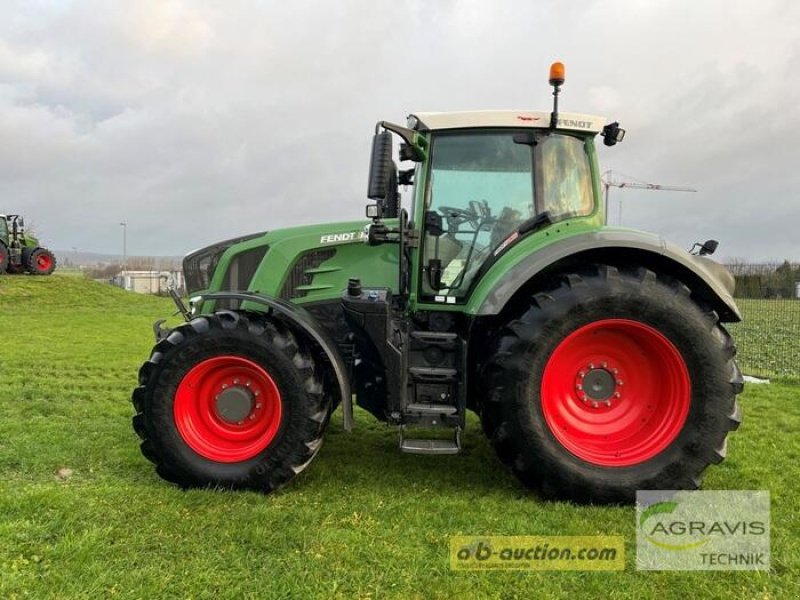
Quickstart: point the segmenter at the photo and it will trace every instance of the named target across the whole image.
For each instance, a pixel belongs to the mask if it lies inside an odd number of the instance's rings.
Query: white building
[[[167,294],[170,285],[174,286],[180,294],[185,288],[182,270],[168,271],[122,271],[113,277],[113,284],[126,290],[138,293],[147,294]]]

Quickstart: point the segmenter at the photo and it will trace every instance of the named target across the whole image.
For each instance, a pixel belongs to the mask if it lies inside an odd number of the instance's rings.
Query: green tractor
[[[143,453],[161,477],[182,487],[206,486],[273,491],[295,478],[318,454],[331,413],[341,404],[344,429],[352,431],[354,403],[399,431],[399,449],[410,454],[458,454],[468,410],[476,413],[499,457],[525,484],[547,498],[597,503],[631,502],[639,489],[696,489],[707,466],[725,458],[727,434],[741,422],[736,396],[743,388],[734,342],[721,323],[740,321],[730,272],[708,257],[717,244],[710,239],[694,255],[652,234],[607,226],[595,142],[598,133],[609,147],[622,140],[625,131],[594,116],[557,112],[564,67],[557,62],[551,72],[554,100],[553,112],[509,111],[412,114],[406,127],[381,121],[376,127],[369,170],[367,220],[269,231],[220,242],[186,255],[183,265],[190,306],[172,295],[186,322],[172,329],[155,324],[156,345],[139,372],[139,386],[133,391],[134,425]],[[400,205],[400,187],[412,188],[409,211]],[[392,147],[393,135],[401,140],[397,157],[411,168],[398,169]]]
[[[38,275],[50,275],[56,267],[56,258],[52,252],[46,248],[40,246],[37,238],[25,232],[24,218],[20,215],[0,215],[0,273],[21,273],[26,272]]]

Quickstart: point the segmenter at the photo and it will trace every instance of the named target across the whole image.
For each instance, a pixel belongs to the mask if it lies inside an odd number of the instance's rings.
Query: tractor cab
[[[526,233],[536,228],[569,217],[585,217],[594,211],[591,171],[584,141],[578,136],[545,132],[537,135],[520,129],[496,129],[489,127],[464,131],[438,130],[432,141],[428,188],[423,200],[424,204],[422,265],[427,276],[423,281],[423,296],[465,297],[477,273],[503,244],[507,247],[518,238],[520,229]],[[419,122],[435,128],[437,123],[436,115],[418,115]],[[482,119],[465,114],[465,121],[473,123]]]
[[[465,303],[478,275],[519,239],[555,223],[571,219],[581,219],[590,225],[602,223],[604,216],[602,203],[598,202],[598,176],[593,138],[603,130],[601,117],[571,114],[558,117],[556,128],[549,128],[550,114],[525,111],[481,111],[456,113],[415,113],[409,119],[409,129],[384,123],[378,125],[405,136],[415,148],[412,152],[404,142],[400,156],[420,162],[414,173],[416,187],[412,211],[421,235],[419,266],[421,277],[416,295],[421,302]],[[369,214],[378,215],[384,212],[385,197],[395,197],[395,190],[371,184],[372,198],[380,202]],[[379,156],[376,163],[393,168],[391,161]],[[371,235],[374,244],[387,241],[385,236]],[[377,218],[372,232],[381,232],[381,222]],[[392,148],[384,143],[379,150],[389,154]],[[391,175],[385,179],[390,182],[400,179]]]
[[[3,225],[6,236],[4,239],[9,246],[19,248],[29,244],[26,238],[24,216],[11,213],[10,215],[2,215]],[[30,239],[35,243],[35,237]]]
[[[605,124],[603,117],[573,113],[558,113],[558,95],[565,80],[563,64],[554,62],[549,78],[554,97],[553,112],[519,111],[473,111],[449,113],[413,113],[405,127],[382,121],[376,125],[367,197],[378,202],[367,207],[367,215],[373,219],[366,239],[372,244],[413,240],[410,248],[401,248],[399,292],[407,292],[412,306],[433,304],[458,305],[468,304],[476,285],[504,255],[525,238],[543,238],[533,234],[559,224],[556,233],[602,227],[606,208],[600,193],[600,177],[594,140],[598,133],[609,147],[623,140],[625,132],[616,122]],[[398,183],[415,184],[414,200],[410,215],[399,208]],[[398,159],[417,163],[413,169],[398,170],[393,160],[391,133],[402,138]],[[400,217],[399,227],[393,230],[381,222],[382,217]]]
[[[9,244],[9,232],[8,223],[5,215],[0,215],[0,242],[4,243],[7,247]]]

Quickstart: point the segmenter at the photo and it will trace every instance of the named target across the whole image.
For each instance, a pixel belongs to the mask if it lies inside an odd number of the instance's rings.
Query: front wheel
[[[29,255],[25,263],[25,269],[29,272],[35,275],[50,275],[54,270],[56,266],[56,259],[54,254],[46,248],[35,248]]]
[[[632,502],[638,489],[696,489],[706,466],[724,459],[728,432],[741,421],[735,395],[742,390],[742,378],[734,360],[735,346],[713,312],[705,311],[690,298],[689,290],[679,282],[660,280],[645,268],[621,272],[611,266],[597,266],[561,277],[553,286],[534,296],[529,306],[512,317],[494,338],[492,357],[485,366],[486,396],[482,412],[483,425],[500,456],[528,486],[539,489],[547,497],[589,502]]]
[[[159,476],[185,487],[209,485],[232,488],[246,488],[269,492],[285,484],[308,465],[319,449],[330,410],[329,401],[323,391],[317,366],[290,331],[262,314],[225,311],[199,317],[177,328],[155,346],[149,360],[140,368],[140,386],[133,391],[133,402],[137,413],[133,420],[134,428],[141,438],[141,452],[155,464]]]

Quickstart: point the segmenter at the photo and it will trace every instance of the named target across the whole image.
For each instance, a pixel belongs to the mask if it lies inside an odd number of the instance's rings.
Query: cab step
[[[457,414],[457,407],[452,405],[442,404],[412,403],[406,407],[405,412],[428,416],[447,416]]]
[[[403,424],[414,428],[429,429],[452,429],[460,426],[460,422],[457,407],[451,404],[445,404],[421,402],[417,402],[407,405],[402,412],[402,420]]]
[[[452,349],[458,341],[457,333],[443,332],[421,331],[412,331],[411,334],[412,341],[427,345],[432,345],[443,346],[447,349]]]
[[[461,451],[460,436],[460,429],[455,429],[453,440],[434,438],[405,438],[403,430],[401,428],[400,445],[400,450],[405,453],[415,454],[436,455],[452,455],[457,454]]]
[[[404,439],[401,443],[400,448],[402,452],[412,454],[443,455],[451,455],[458,454],[462,448],[455,442],[450,440],[434,439]]]
[[[423,367],[410,367],[409,372],[414,382],[437,383],[453,383],[458,381],[458,371],[453,368]]]

